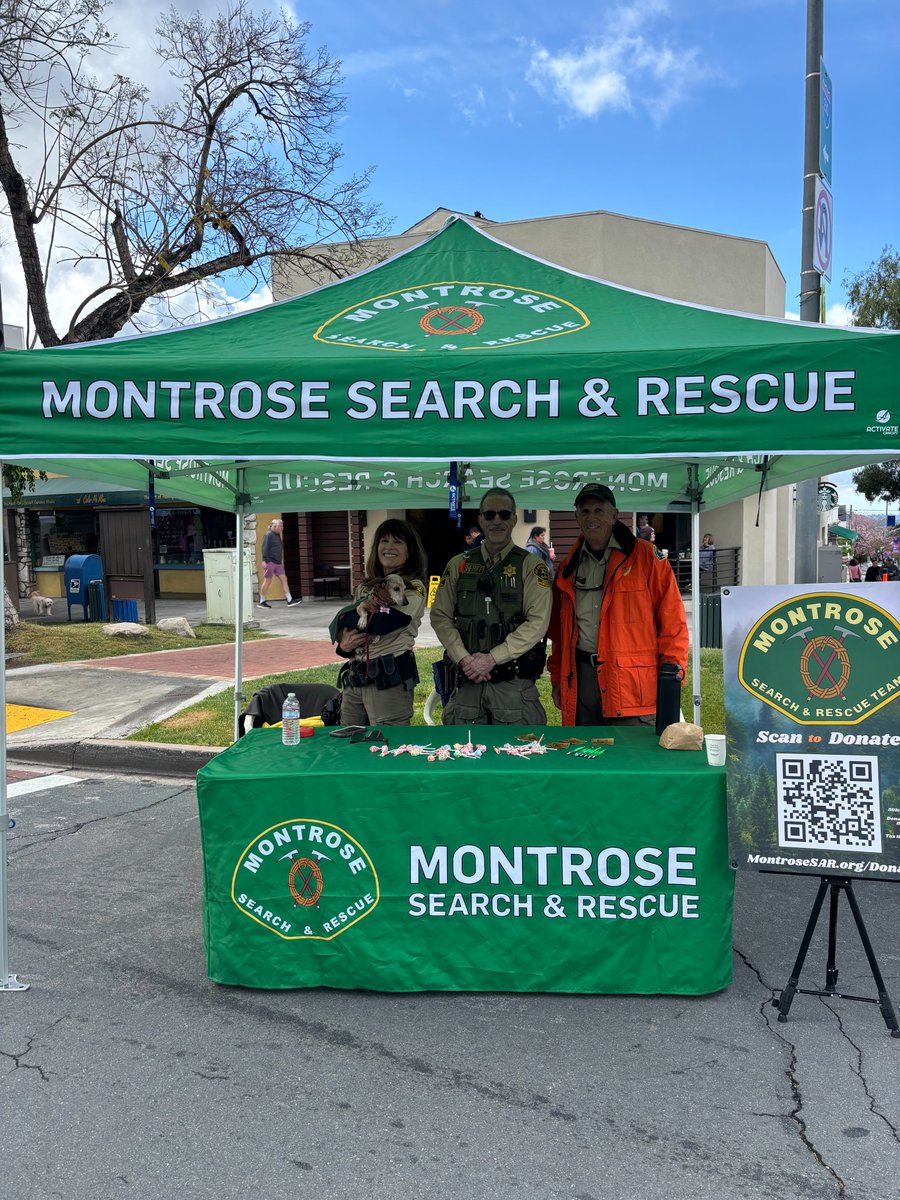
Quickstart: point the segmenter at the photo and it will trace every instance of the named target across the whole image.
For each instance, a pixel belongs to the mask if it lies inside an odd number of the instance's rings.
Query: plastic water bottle
[[[299,701],[293,692],[288,694],[284,702],[282,712],[282,741],[284,745],[297,745],[300,740],[300,714]]]

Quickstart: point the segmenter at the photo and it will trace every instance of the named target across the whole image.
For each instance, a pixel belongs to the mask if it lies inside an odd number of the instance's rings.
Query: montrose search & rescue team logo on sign
[[[359,842],[340,827],[324,821],[301,818],[265,829],[244,849],[233,872],[231,898],[241,911],[252,920],[286,940],[318,939],[331,941],[371,912],[380,900],[378,877],[371,859]]]
[[[798,724],[852,725],[863,721],[900,695],[900,626],[892,615],[877,605],[850,594],[819,592],[780,603],[761,617],[746,636],[740,653],[738,680],[747,691]]]
[[[369,298],[332,316],[317,329],[313,338],[326,344],[365,347],[400,353],[422,351],[436,346],[444,350],[494,349],[571,334],[587,328],[590,322],[585,313],[572,303],[551,294],[497,283],[451,281],[424,283]]]

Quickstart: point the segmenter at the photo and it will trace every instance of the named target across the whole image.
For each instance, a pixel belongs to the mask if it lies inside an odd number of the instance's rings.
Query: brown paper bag
[[[670,750],[691,750],[698,751],[703,749],[703,728],[695,724],[683,722],[678,722],[667,726],[662,733],[659,740],[659,744],[662,748]]]

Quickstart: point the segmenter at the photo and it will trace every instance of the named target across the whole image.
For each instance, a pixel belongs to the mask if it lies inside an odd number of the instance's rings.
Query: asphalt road
[[[719,1200],[798,1197],[896,1200],[900,1175],[900,1040],[890,1039],[876,1005],[798,996],[785,1025],[769,1002],[787,978],[815,891],[811,879],[745,873],[737,881],[734,985],[706,998],[264,991],[219,987],[206,979],[201,922],[201,860],[195,790],[179,782],[104,777],[13,784],[10,795],[10,967],[31,990],[0,994],[0,1112],[3,1194],[21,1200],[86,1200],[314,1196],[319,1200],[389,1197],[399,1200],[608,1200]],[[899,890],[890,884],[859,883],[857,892],[889,990],[900,999]],[[848,992],[875,994],[848,911],[841,910],[838,944],[839,981]],[[805,986],[820,986],[825,952],[819,935],[811,950]]]

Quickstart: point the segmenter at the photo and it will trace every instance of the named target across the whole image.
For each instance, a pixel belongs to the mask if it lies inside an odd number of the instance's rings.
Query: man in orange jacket
[[[687,665],[688,633],[684,607],[672,568],[663,553],[648,541],[638,540],[619,519],[613,492],[603,484],[587,483],[575,499],[576,515],[582,536],[558,569],[553,584],[553,606],[548,635],[552,643],[549,665],[553,702],[562,712],[562,725],[654,725],[655,719],[657,676],[662,662]]]

